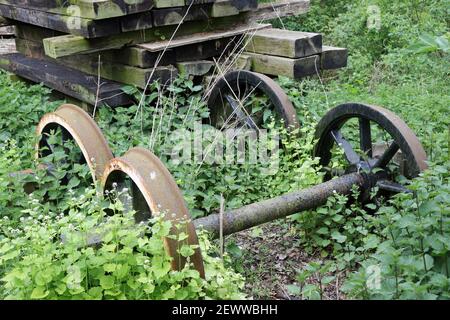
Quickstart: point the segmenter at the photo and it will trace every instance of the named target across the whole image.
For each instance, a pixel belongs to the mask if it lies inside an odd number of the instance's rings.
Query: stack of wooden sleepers
[[[248,44],[244,56],[251,65],[250,69],[272,75],[285,75],[299,78],[313,73],[298,66],[319,58],[318,69],[326,68],[326,61],[320,35],[293,32],[286,36],[287,31],[275,29],[261,21],[277,17],[304,13],[308,10],[309,0],[283,1],[258,7],[258,0],[19,0],[0,0],[0,15],[15,24],[17,53],[0,55],[0,67],[19,76],[35,82],[41,82],[60,93],[92,105],[100,103],[112,106],[126,105],[133,102],[123,90],[124,84],[146,89],[156,79],[163,85],[169,83],[180,73],[196,76],[204,76],[213,71],[215,59],[235,51],[236,43]],[[288,38],[284,52],[281,44],[277,50],[267,49],[260,39],[267,38],[269,33],[284,44]],[[276,68],[264,67],[264,59],[277,66]],[[342,66],[342,61],[332,67]],[[330,49],[333,54],[339,50]],[[289,61],[290,65],[280,60]]]

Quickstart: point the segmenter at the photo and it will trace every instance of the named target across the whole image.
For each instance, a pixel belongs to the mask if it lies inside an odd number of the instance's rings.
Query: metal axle
[[[316,208],[326,203],[328,198],[335,193],[346,195],[350,194],[354,186],[366,188],[371,185],[369,175],[358,173],[352,173],[307,189],[286,194],[278,197],[247,205],[241,208],[225,212],[223,215],[223,235],[229,235],[235,233],[300,212]],[[220,214],[214,214],[192,221],[197,229],[204,229],[212,233],[214,238],[218,238],[220,230]]]

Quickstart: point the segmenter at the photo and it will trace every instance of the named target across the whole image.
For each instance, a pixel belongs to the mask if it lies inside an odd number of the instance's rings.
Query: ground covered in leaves
[[[234,267],[242,273],[246,278],[245,293],[250,297],[257,299],[296,300],[300,297],[292,293],[288,288],[296,283],[298,270],[302,270],[312,262],[324,263],[319,251],[308,253],[302,248],[296,228],[291,228],[292,223],[284,219],[226,237],[225,242],[229,254],[233,257]],[[346,296],[339,291],[343,281],[343,274],[334,270],[327,275],[334,275],[336,279],[323,288],[323,299],[330,300],[342,299]],[[318,277],[310,277],[306,283],[318,285]]]

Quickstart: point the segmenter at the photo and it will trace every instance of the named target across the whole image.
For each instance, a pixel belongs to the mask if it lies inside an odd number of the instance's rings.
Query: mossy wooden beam
[[[120,48],[124,46],[156,41],[162,38],[170,39],[176,29],[176,26],[167,26],[159,28],[127,32],[121,34],[95,39],[86,39],[79,36],[67,35],[49,38],[43,40],[46,54],[53,58],[57,58],[74,54],[83,53],[88,53]],[[215,19],[213,25],[207,21],[200,21],[186,22],[177,32],[176,37],[184,36],[209,30],[228,28],[230,24],[235,24],[242,20],[242,15]]]
[[[240,70],[245,70],[250,71],[252,68],[252,59],[249,55],[245,54],[240,54],[237,58],[234,64],[234,68]]]
[[[211,5],[203,5],[199,6],[195,5],[190,8],[186,6],[171,8],[156,9],[152,10],[153,22],[154,20],[154,26],[158,26],[177,25],[183,21],[185,22],[189,21],[202,20],[206,20],[211,18],[210,12],[211,8]]]
[[[16,36],[19,38],[32,41],[41,42],[41,46],[44,38],[54,37],[59,36],[64,34],[64,33],[54,30],[23,23],[18,22],[16,25]]]
[[[182,6],[186,3],[185,2],[184,0],[154,0],[154,4],[155,8],[168,8],[173,7]]]
[[[264,3],[259,3],[258,8],[246,13],[249,21],[266,21],[274,19],[279,19],[285,17],[293,16],[297,16],[305,13],[309,11],[310,5],[310,0],[281,0],[276,2]]]
[[[80,18],[72,18],[68,16],[45,12],[40,10],[17,7],[9,5],[0,4],[0,15],[1,15],[10,19],[43,27],[59,31],[65,33],[69,33],[89,38],[101,37],[119,33],[121,32],[121,26],[119,21],[115,20],[105,20],[95,21],[90,19]]]
[[[340,48],[328,46],[324,46],[321,55],[321,67],[323,70],[327,70],[343,68],[347,66],[348,58],[348,50],[345,48]]]
[[[280,76],[286,76],[294,79],[298,79],[315,74],[320,71],[320,56],[318,55],[294,59],[276,56],[265,55],[246,52],[245,54],[251,57],[252,61],[252,71],[253,71],[269,75]]]
[[[45,58],[45,52],[43,48],[42,43],[31,40],[19,38],[15,38],[16,49],[17,51],[27,57],[39,59],[41,59]]]
[[[213,61],[201,60],[199,61],[181,62],[176,64],[176,66],[180,73],[181,74],[189,76],[202,76],[206,75],[213,69],[214,65]]]
[[[7,26],[11,24],[11,22],[6,18],[0,16],[0,26]]]
[[[298,58],[305,57],[321,53],[322,51],[322,35],[315,33],[309,33],[279,29],[268,29],[257,31],[250,40],[246,48],[246,51],[263,54],[267,54],[290,58]]]
[[[167,50],[164,55],[160,56],[160,52],[153,53],[140,48],[134,47],[127,47],[127,48],[116,50],[112,50],[99,53],[104,61],[109,61],[121,64],[142,68],[153,68],[159,59],[159,66],[164,66],[176,63],[176,59],[175,54],[172,50]]]
[[[177,69],[172,66],[166,66],[154,68],[148,68],[144,69],[107,61],[101,61],[101,53],[99,57],[91,55],[82,62],[74,57],[64,57],[56,60],[63,64],[91,75],[98,75],[100,71],[100,76],[104,78],[126,84],[132,85],[143,89],[147,88],[147,84],[150,84],[157,80],[164,85],[172,82],[177,77],[178,73]]]
[[[254,10],[258,7],[258,1],[256,0],[185,0],[185,2],[187,6],[191,4],[208,4],[224,2],[228,2],[229,3],[227,4],[232,6],[236,9],[241,12],[245,11]]]
[[[183,6],[153,9],[152,12],[154,22],[154,26],[159,26],[174,25],[178,24],[182,21],[187,22],[187,21],[204,20],[221,17],[237,15],[241,12],[247,11],[257,7],[257,0],[242,0],[238,1],[234,0],[216,0],[214,1],[207,1],[205,2],[201,1],[193,2],[192,6],[190,2]]]
[[[123,18],[120,18],[120,21],[121,31],[124,32],[140,30],[148,29],[153,27],[153,18],[152,13],[153,12],[149,11],[148,12],[140,13],[129,15]]]
[[[122,90],[122,85],[105,79],[101,79],[102,86],[98,88],[97,83],[97,77],[88,75],[82,72],[61,65],[51,61],[29,58],[19,53],[3,55],[0,58],[0,67],[19,76],[37,83],[42,83],[50,88],[77,99],[93,105],[98,101],[99,105],[120,106],[128,105],[132,103],[131,99]]]
[[[0,37],[10,37],[15,35],[15,27],[11,25],[7,25],[9,26],[0,26]]]
[[[0,4],[11,5],[23,8],[34,9],[50,13],[67,16],[98,20],[116,17],[120,17],[135,13],[148,11],[152,9],[154,5],[152,0],[19,0],[0,0]]]
[[[239,14],[239,9],[234,6],[231,0],[219,0],[215,2],[214,2],[211,9],[211,16],[214,17],[219,17],[230,16],[234,15]]]

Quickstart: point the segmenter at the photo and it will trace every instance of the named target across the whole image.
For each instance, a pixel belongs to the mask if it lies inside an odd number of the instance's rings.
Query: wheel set
[[[36,157],[42,157],[52,153],[47,142],[48,134],[60,126],[64,141],[72,139],[81,151],[82,156],[78,163],[88,164],[94,182],[100,182],[102,192],[106,194],[117,186],[126,186],[131,199],[131,205],[136,214],[136,222],[145,221],[151,217],[163,214],[164,218],[173,222],[171,234],[176,236],[180,231],[176,224],[185,224],[183,231],[187,233],[186,244],[199,245],[196,230],[201,229],[209,231],[215,237],[235,233],[280,218],[321,206],[336,192],[345,195],[350,194],[356,185],[364,195],[376,187],[386,194],[408,191],[396,178],[400,173],[408,178],[414,178],[427,168],[425,151],[414,133],[398,116],[384,108],[362,104],[351,103],[341,105],[329,111],[317,125],[316,134],[317,143],[314,150],[314,156],[319,157],[321,167],[325,172],[325,182],[307,189],[294,192],[229,211],[193,220],[175,180],[160,160],[148,150],[134,147],[121,157],[114,157],[100,129],[88,114],[74,105],[64,105],[42,118],[37,127],[38,142],[36,146]],[[218,81],[209,98],[211,113],[211,124],[222,129],[231,118],[240,126],[254,127],[258,122],[259,116],[254,114],[239,101],[243,97],[249,97],[258,90],[267,95],[276,112],[288,127],[298,127],[299,123],[292,104],[278,85],[269,78],[249,72],[238,71],[230,73]],[[165,251],[172,257],[172,268],[176,270],[182,268],[186,260],[177,252],[178,244],[172,237],[164,240]],[[205,276],[201,252],[198,248],[190,260],[201,275]]]

